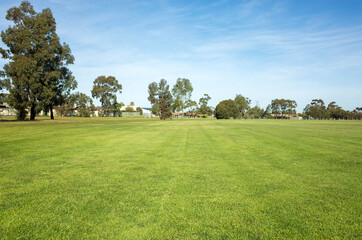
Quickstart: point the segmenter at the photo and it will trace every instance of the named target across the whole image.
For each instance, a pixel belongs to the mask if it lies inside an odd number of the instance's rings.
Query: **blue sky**
[[[162,0],[158,1],[64,0],[31,1],[37,11],[47,7],[51,8],[57,23],[57,31],[62,41],[69,44],[76,59],[75,64],[70,67],[78,82],[78,90],[89,95],[95,78],[101,75],[114,75],[123,86],[123,93],[118,96],[118,100],[127,104],[132,101],[141,106],[149,106],[147,88],[149,83],[165,78],[172,88],[178,77],[190,78],[194,88],[192,98],[198,100],[205,92],[211,96],[211,105],[216,106],[219,101],[232,98],[239,93],[252,99],[252,104],[266,107],[274,98],[285,98],[297,100],[299,112],[314,98],[322,98],[327,104],[332,100],[349,111],[362,104],[362,1],[342,0],[317,0],[273,1],[269,0],[211,1],[170,1]],[[22,1],[4,0],[0,2],[0,29],[4,30],[10,23],[5,20],[6,9],[18,5]]]

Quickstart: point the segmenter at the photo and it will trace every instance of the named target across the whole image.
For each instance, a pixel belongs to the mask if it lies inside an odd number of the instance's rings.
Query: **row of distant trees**
[[[211,98],[207,93],[197,102],[191,99],[193,88],[190,80],[185,78],[178,78],[171,91],[166,79],[161,79],[159,83],[155,82],[151,83],[148,88],[149,95],[148,99],[152,105],[152,112],[157,115],[162,119],[170,118],[173,112],[177,111],[186,112],[184,111],[200,114],[205,117],[214,114],[216,118],[220,119],[239,118],[286,118],[295,116],[299,116],[305,119],[362,119],[362,108],[358,107],[352,111],[344,110],[333,101],[326,107],[322,99],[313,99],[312,102],[305,107],[303,113],[297,114],[296,109],[298,105],[295,100],[285,99],[275,99],[264,109],[256,105],[251,108],[251,99],[239,94],[233,99],[221,101],[214,110],[208,103]]]
[[[323,100],[321,99],[313,99],[311,103],[306,106],[302,115],[304,118],[323,119],[358,119],[358,120],[362,119],[362,107],[357,107],[352,111],[345,110],[341,107],[337,105],[334,101],[330,102],[327,106],[325,105]]]
[[[265,109],[261,108],[257,105],[253,107],[250,106],[251,100],[238,94],[233,101],[231,99],[222,101],[218,104],[214,112],[216,118],[222,119],[237,118],[287,118],[297,116],[307,119],[358,119],[358,120],[362,119],[362,108],[358,107],[351,111],[344,110],[333,101],[326,107],[322,99],[313,99],[311,103],[306,105],[302,113],[297,114],[296,110],[297,104],[295,100],[283,99],[274,99]]]
[[[193,90],[193,88],[190,80],[185,78],[178,78],[175,84],[171,90],[165,79],[161,79],[159,83],[155,82],[151,83],[148,87],[149,96],[148,99],[152,106],[152,113],[158,115],[162,119],[170,118],[172,116],[172,112],[182,112],[183,117],[186,109],[189,112],[197,113],[205,117],[213,114],[213,108],[207,104],[212,99],[208,94],[204,94],[199,100],[198,103],[191,99]]]

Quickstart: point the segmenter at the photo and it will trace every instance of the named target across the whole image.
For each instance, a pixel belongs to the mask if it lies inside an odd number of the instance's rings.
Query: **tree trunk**
[[[53,121],[54,118],[53,111],[53,107],[50,107],[50,116]]]
[[[17,109],[17,120],[21,120],[21,121],[25,120],[27,113],[25,109],[23,108],[19,108],[21,109]]]
[[[43,115],[46,115],[47,117],[49,109],[46,107],[43,109]]]
[[[31,106],[30,115],[30,120],[35,120],[36,113],[35,106],[33,105]]]

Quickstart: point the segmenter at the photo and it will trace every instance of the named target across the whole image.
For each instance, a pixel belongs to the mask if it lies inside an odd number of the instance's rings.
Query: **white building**
[[[128,106],[124,106],[119,109],[122,111],[126,111],[126,108],[132,108],[134,112],[137,112],[137,108],[141,108],[142,110],[142,117],[157,117],[154,113],[153,115],[150,108],[141,107],[139,106],[135,106],[127,105]]]

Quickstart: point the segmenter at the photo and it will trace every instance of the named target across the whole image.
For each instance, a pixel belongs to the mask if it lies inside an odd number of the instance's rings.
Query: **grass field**
[[[362,121],[299,121],[277,120],[174,120],[102,118],[92,119],[75,118],[70,120],[23,122],[0,122],[0,239],[96,238],[119,239],[268,239],[282,238],[309,239],[313,238],[362,239]]]

